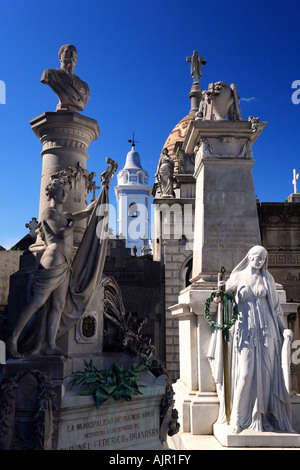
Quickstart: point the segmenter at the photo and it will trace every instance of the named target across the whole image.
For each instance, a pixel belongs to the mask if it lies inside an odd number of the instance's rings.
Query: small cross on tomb
[[[297,181],[299,178],[299,173],[296,174],[296,170],[294,168],[293,173],[293,178],[292,183],[294,186],[294,194],[298,193],[297,192]]]

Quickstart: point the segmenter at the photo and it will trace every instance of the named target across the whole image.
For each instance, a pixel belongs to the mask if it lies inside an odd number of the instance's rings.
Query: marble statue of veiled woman
[[[156,178],[161,192],[161,196],[166,197],[173,197],[174,195],[173,189],[174,171],[174,163],[173,159],[169,156],[167,148],[164,148],[158,164],[158,166],[156,174]]]
[[[290,407],[288,376],[288,354],[292,333],[284,324],[278,295],[273,277],[268,271],[267,266],[268,253],[261,245],[251,248],[245,258],[235,267],[226,283],[226,291],[234,294],[239,307],[239,316],[231,333],[231,410],[230,425],[233,432],[237,433],[245,429],[252,429],[258,431],[269,431],[294,432],[290,423]],[[219,365],[215,363],[216,359],[221,358],[220,349],[222,342],[213,339],[208,356],[211,362],[213,373],[220,370]],[[220,398],[220,407],[219,424],[224,418],[224,410],[221,405],[225,402]],[[217,391],[222,392],[222,379],[217,384]]]

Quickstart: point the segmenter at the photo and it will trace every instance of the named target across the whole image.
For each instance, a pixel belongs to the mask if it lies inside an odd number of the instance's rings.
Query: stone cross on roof
[[[25,224],[25,227],[29,228],[30,232],[30,235],[35,238],[36,238],[36,234],[35,230],[37,229],[38,222],[36,218],[34,216],[30,222]]]
[[[187,62],[191,62],[191,75],[194,79],[194,83],[199,81],[202,76],[202,65],[206,65],[206,59],[198,55],[198,51],[193,51],[193,56],[187,57],[186,60]]]
[[[299,178],[299,173],[296,174],[296,170],[294,168],[293,173],[293,178],[292,183],[294,186],[294,194],[298,193],[297,192],[297,181]]]

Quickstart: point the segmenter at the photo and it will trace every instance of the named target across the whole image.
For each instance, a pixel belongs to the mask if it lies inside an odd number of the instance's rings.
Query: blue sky
[[[59,68],[58,51],[62,44],[73,43],[78,49],[77,75],[89,84],[92,96],[83,114],[97,120],[101,131],[99,139],[90,145],[87,169],[100,175],[106,167],[105,158],[109,156],[118,162],[120,169],[124,166],[126,155],[130,148],[128,141],[134,132],[143,167],[148,171],[152,185],[160,152],[170,132],[179,120],[189,113],[190,106],[189,93],[191,86],[190,65],[185,61],[196,50],[206,58],[201,85],[204,90],[210,82],[223,81],[236,84],[241,101],[241,112],[246,121],[250,114],[268,123],[253,147],[254,159],[253,175],[256,193],[261,202],[283,201],[293,192],[292,179],[293,169],[300,170],[300,106],[292,103],[292,83],[300,78],[300,56],[299,2],[288,0],[284,2],[261,0],[244,1],[160,0],[47,0],[0,0],[1,23],[0,34],[0,79],[6,84],[6,104],[0,104],[0,147],[1,169],[0,199],[1,209],[0,244],[8,249],[28,232],[25,224],[38,215],[41,167],[41,147],[28,122],[43,112],[56,110],[57,98],[50,88],[40,83],[41,74],[46,68]],[[111,202],[115,201],[112,187]],[[115,175],[111,186],[117,184]]]

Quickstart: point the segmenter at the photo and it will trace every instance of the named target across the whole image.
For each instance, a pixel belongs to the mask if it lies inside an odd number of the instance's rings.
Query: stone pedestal
[[[212,120],[196,120],[191,122],[183,147],[186,154],[196,153],[194,176],[196,180],[195,223],[193,258],[193,273],[192,284],[180,293],[177,304],[171,307],[172,316],[179,318],[180,369],[180,378],[174,387],[176,404],[178,410],[183,431],[198,435],[213,434],[213,425],[217,418],[219,409],[219,403],[207,356],[212,330],[204,317],[205,302],[212,292],[217,290],[217,275],[223,265],[228,273],[237,265],[251,247],[260,243],[260,234],[252,172],[253,163],[251,146],[264,128],[265,123],[259,123],[255,133],[248,121]],[[210,313],[212,317],[216,314],[216,304],[212,304]]]
[[[229,273],[238,263],[253,245],[260,244],[260,234],[252,172],[253,161],[252,156],[252,145],[262,131],[266,123],[260,122],[255,133],[248,121],[212,120],[192,121],[182,148],[187,153],[191,153],[197,150],[195,161],[196,194],[195,213],[195,227],[193,269],[193,278],[200,274],[203,279],[212,273],[216,274],[223,265]]]
[[[219,410],[219,402],[207,355],[213,330],[204,317],[205,302],[212,292],[217,290],[217,282],[206,282],[202,280],[194,283],[181,292],[178,299],[178,304],[171,307],[172,315],[179,319],[180,367],[180,379],[174,384],[175,398],[175,407],[178,411],[181,428],[181,432],[196,435],[207,435],[215,433],[213,427],[217,419]],[[297,312],[298,304],[286,302],[286,295],[282,287],[278,285],[278,292],[284,317],[284,321],[287,327],[288,316]],[[300,432],[300,413],[299,401],[295,397],[292,401],[292,421],[295,431]],[[214,321],[217,311],[217,303],[211,302],[210,315]]]
[[[273,432],[259,432],[252,430],[244,430],[238,434],[233,433],[231,427],[226,424],[214,425],[214,434],[218,441],[225,447],[233,447],[237,448],[242,447],[252,448],[250,447],[261,448],[263,447],[268,448],[300,448],[300,434]]]
[[[57,111],[55,112],[46,112],[31,120],[30,124],[35,134],[40,140],[43,147],[41,154],[43,159],[41,179],[39,211],[39,220],[44,209],[49,206],[50,202],[46,196],[45,189],[49,182],[52,175],[62,170],[71,170],[74,177],[73,182],[73,187],[63,208],[64,211],[75,212],[85,209],[87,204],[88,184],[88,178],[89,174],[86,168],[86,164],[88,157],[87,151],[91,141],[96,140],[100,133],[99,127],[97,121],[80,114],[74,111]],[[74,235],[74,245],[78,246],[86,227],[86,219],[76,224]]]
[[[178,304],[171,307],[172,315],[178,318],[179,324],[180,379],[174,384],[175,398],[175,406],[179,414],[179,421],[181,425],[181,431],[199,435],[213,434],[213,425],[217,418],[219,410],[219,403],[214,382],[207,357],[212,331],[210,326],[204,318],[204,309],[205,301],[216,287],[214,283],[200,282],[191,285],[181,292]],[[211,317],[214,318],[217,310],[217,304],[211,304]]]
[[[298,193],[294,193],[288,196],[288,202],[293,202],[300,203],[300,194]]]

